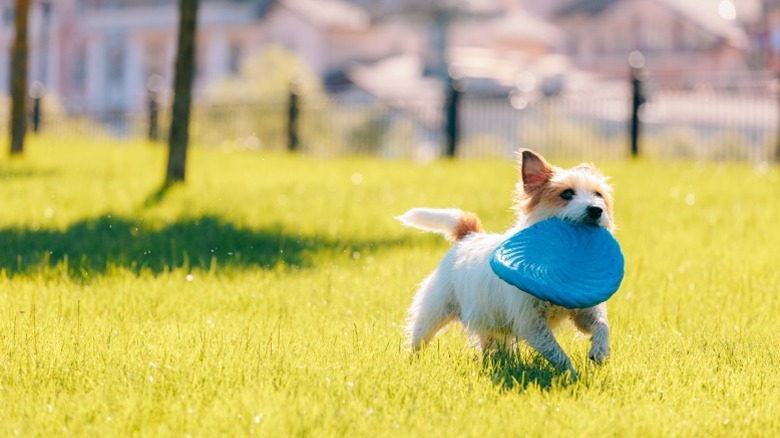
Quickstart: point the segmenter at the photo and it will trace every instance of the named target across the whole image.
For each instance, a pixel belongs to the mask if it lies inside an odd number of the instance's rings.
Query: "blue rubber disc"
[[[491,268],[504,281],[540,299],[569,309],[590,307],[606,301],[618,290],[624,275],[624,257],[617,241],[610,232],[601,227],[582,224],[553,218],[535,224],[522,230],[502,243],[494,250],[490,262]]]

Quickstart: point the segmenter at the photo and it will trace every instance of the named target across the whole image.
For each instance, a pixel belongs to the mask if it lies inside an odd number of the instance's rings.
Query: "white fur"
[[[516,226],[502,234],[473,233],[456,242],[437,267],[422,283],[412,302],[408,315],[407,333],[412,350],[417,351],[432,339],[452,321],[461,321],[475,345],[485,352],[495,349],[512,349],[518,340],[524,340],[551,363],[576,374],[570,360],[553,335],[553,329],[568,317],[578,329],[591,337],[590,359],[601,364],[609,354],[609,330],[605,303],[589,308],[569,310],[541,300],[503,281],[495,275],[488,263],[493,250],[502,242],[519,230],[542,218],[534,218],[533,211],[529,217],[521,215]],[[416,208],[397,218],[406,225],[447,235],[451,235],[463,212],[456,209],[437,210]],[[586,206],[604,202],[592,195],[582,194],[583,199],[577,199],[555,216],[582,219]],[[598,223],[603,226],[611,223],[611,219],[606,216]]]
[[[576,188],[574,198],[569,202],[567,207],[554,216],[575,221],[581,220],[588,206],[596,206],[601,208],[606,211],[607,207],[604,199],[584,189],[586,185],[585,180],[589,178],[594,178],[594,176],[586,171],[581,169],[571,169],[573,170],[559,172],[551,181],[558,182],[563,174],[574,180],[574,188]],[[598,219],[598,225],[609,228],[611,218],[605,214]]]
[[[452,239],[452,231],[455,227],[463,214],[462,210],[454,208],[448,209],[416,208],[412,208],[402,215],[396,217],[402,224],[424,230],[438,233],[443,235],[449,239]]]

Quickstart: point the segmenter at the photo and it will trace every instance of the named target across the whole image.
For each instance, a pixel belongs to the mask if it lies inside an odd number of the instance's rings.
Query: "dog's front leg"
[[[537,351],[549,362],[553,365],[568,370],[572,376],[576,378],[577,374],[572,365],[570,360],[555,338],[546,320],[542,318],[538,318],[533,321],[528,332],[523,336],[531,347]]]
[[[606,305],[605,302],[593,307],[579,310],[573,315],[573,319],[576,326],[582,332],[591,336],[591,348],[589,354],[589,358],[597,364],[601,364],[606,360],[609,355],[610,350],[609,345],[609,334],[610,330],[608,325]]]

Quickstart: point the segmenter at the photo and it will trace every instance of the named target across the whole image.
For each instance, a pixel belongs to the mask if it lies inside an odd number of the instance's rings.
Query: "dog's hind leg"
[[[591,348],[589,354],[589,358],[597,364],[603,363],[607,358],[610,352],[609,345],[609,328],[607,318],[606,305],[603,303],[593,307],[579,310],[574,316],[573,320],[577,328],[585,334],[591,335]]]
[[[575,378],[577,374],[573,367],[569,358],[560,346],[554,336],[546,320],[541,318],[536,318],[531,324],[524,337],[530,346],[538,352],[549,362],[554,366],[567,369]]]
[[[475,345],[485,355],[492,353],[499,353],[506,354],[513,353],[516,347],[514,338],[510,334],[495,332],[473,332],[471,335],[472,341]]]
[[[455,318],[453,295],[449,283],[439,275],[437,269],[428,277],[424,281],[414,298],[410,309],[407,330],[410,345],[413,351],[417,351],[428,342],[441,330]]]

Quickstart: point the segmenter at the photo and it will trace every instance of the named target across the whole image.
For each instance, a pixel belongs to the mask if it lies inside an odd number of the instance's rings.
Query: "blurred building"
[[[577,0],[565,6],[554,14],[553,20],[560,28],[565,29],[566,40],[565,51],[578,67],[613,77],[621,77],[627,74],[627,58],[631,51],[638,50],[644,54],[648,66],[662,80],[676,82],[685,81],[687,77],[703,72],[729,72],[746,70],[749,41],[746,33],[736,20],[736,7],[731,1],[695,0]]]
[[[60,45],[59,41],[63,36],[65,26],[54,12],[54,8],[51,1],[33,1],[30,9],[29,24],[29,54],[30,82],[37,81],[49,84],[57,81],[62,69],[59,53]],[[4,94],[10,94],[10,82],[9,71],[11,46],[14,39],[14,0],[0,0],[0,88]]]
[[[556,77],[582,68],[609,76],[625,75],[627,54],[635,48],[644,52],[649,66],[678,79],[695,70],[722,71],[746,68],[746,53],[780,54],[780,0],[740,0],[736,10],[759,10],[751,20],[728,19],[718,7],[733,0],[488,0],[202,0],[197,41],[196,98],[212,85],[240,72],[243,61],[271,43],[281,45],[296,53],[327,86],[342,86],[350,83],[407,86],[400,79],[427,86],[436,86],[425,78],[442,78],[442,66],[452,66],[457,74],[465,77],[476,91],[506,93],[517,86],[518,78]],[[119,110],[144,108],[147,98],[146,84],[149,77],[159,74],[170,87],[173,74],[178,19],[177,0],[32,0],[29,34],[31,80],[41,81],[68,109]],[[8,90],[9,51],[13,37],[14,0],[0,0],[0,80]],[[571,56],[572,64],[561,53]]]
[[[441,78],[449,74],[460,78],[472,94],[505,96],[517,87],[517,78],[525,73],[548,74],[552,66],[560,67],[560,63],[543,62],[556,52],[561,39],[558,29],[527,11],[518,0],[477,0],[457,2],[434,1],[380,0],[367,5],[375,23],[403,23],[411,34],[416,35],[423,47],[414,53],[406,52],[400,54],[394,59],[383,59],[375,63],[362,63],[348,71],[351,79],[361,86],[383,97],[407,95],[410,88],[417,94],[432,95],[442,90]],[[393,76],[404,79],[394,81],[395,86],[386,86]]]
[[[358,64],[369,65],[399,56],[420,58],[422,74],[436,69],[441,57],[459,66],[461,73],[487,77],[489,81],[511,83],[516,70],[554,49],[559,35],[554,28],[526,13],[513,0],[471,0],[454,2],[394,0],[202,0],[197,41],[195,95],[228,76],[238,74],[243,60],[270,44],[279,44],[299,55],[326,84],[344,84],[351,69]],[[43,83],[49,92],[57,95],[65,107],[70,109],[119,110],[143,108],[147,99],[146,84],[149,77],[160,74],[170,87],[176,46],[177,2],[171,0],[33,0],[29,32],[31,78]],[[0,40],[0,65],[8,65],[9,50],[13,37],[13,0],[0,0],[1,19]],[[449,15],[452,25],[447,27],[446,47],[430,47],[442,4]],[[8,68],[0,68],[0,81],[8,83]]]
[[[56,94],[67,109],[118,110],[143,108],[147,99],[146,82],[153,75],[161,75],[169,87],[173,76],[179,8],[174,0],[32,0],[29,31],[31,79],[42,82],[49,93]],[[239,72],[242,62],[268,44],[279,44],[295,52],[304,59],[314,73],[326,80],[338,81],[347,64],[357,61],[374,61],[395,54],[422,51],[421,40],[401,20],[372,24],[367,10],[343,0],[201,0],[197,41],[195,96],[199,96],[206,87]],[[14,0],[0,0],[0,66],[9,66],[9,53],[13,38]],[[0,68],[0,82],[9,84],[8,68]]]
[[[84,108],[96,110],[122,110],[142,107],[146,99],[146,81],[154,73],[171,80],[178,22],[176,0],[32,0],[29,30],[30,78],[42,82],[49,93],[55,93],[67,108]],[[260,31],[255,24],[267,11],[267,2],[232,0],[203,0],[199,17],[197,79],[197,88],[220,75],[236,70],[249,45],[259,37]],[[8,65],[9,49],[13,39],[13,0],[0,0],[3,16],[0,40],[0,65]],[[0,81],[8,82],[7,68],[0,68]]]
[[[765,63],[767,67],[775,71],[780,70],[780,0],[763,0],[762,9],[761,20],[757,21],[755,34],[758,36],[758,40],[760,44],[759,55]]]

